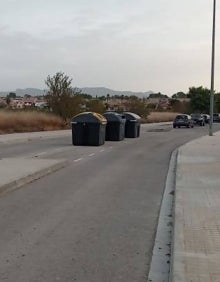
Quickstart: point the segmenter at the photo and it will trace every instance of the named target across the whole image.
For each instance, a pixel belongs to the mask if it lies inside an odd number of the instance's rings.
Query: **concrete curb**
[[[158,221],[158,225],[156,233],[155,242],[153,249],[153,253],[147,282],[148,281],[156,282],[160,281],[169,282],[171,262],[170,260],[172,256],[171,253],[172,229],[173,219],[172,217],[173,213],[173,201],[175,192],[175,177],[177,156],[178,150],[174,150],[171,155],[169,167],[163,196],[161,204],[160,212]]]
[[[47,168],[42,169],[28,175],[20,178],[16,180],[10,182],[1,186],[0,187],[0,196],[4,195],[7,193],[14,191],[31,182],[35,180],[39,179],[43,177],[67,166],[68,165],[68,161],[62,161],[60,162],[55,164],[47,167]]]
[[[179,148],[177,149],[176,150],[176,160],[175,167],[174,184],[174,190],[173,207],[172,214],[173,218],[172,222],[173,224],[172,228],[171,251],[170,267],[169,280],[167,281],[172,282],[173,282],[173,267],[174,255],[174,251],[175,233],[175,221],[176,223],[175,214],[176,196],[176,173],[178,161]]]

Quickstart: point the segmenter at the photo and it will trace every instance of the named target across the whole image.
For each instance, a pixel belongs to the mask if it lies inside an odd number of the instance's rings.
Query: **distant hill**
[[[113,90],[108,88],[102,87],[85,87],[81,88],[76,88],[82,91],[82,93],[87,94],[88,94],[94,97],[107,96],[108,93],[111,96],[117,95],[121,96],[122,95],[126,96],[130,96],[134,95],[140,97],[138,98],[148,97],[151,93],[152,95],[153,91],[140,92],[126,91],[121,91]],[[40,96],[45,95],[45,91],[37,88],[27,88],[23,89],[16,89],[16,90],[0,92],[0,96],[6,96],[9,92],[13,92],[16,93],[16,96],[20,96],[22,97],[26,94],[33,96]]]
[[[5,97],[3,96],[7,96],[10,92],[16,93],[16,96],[20,96],[22,97],[26,94],[33,96],[41,96],[45,95],[45,94],[44,90],[43,90],[36,88],[27,88],[23,89],[19,89],[7,91],[2,91],[0,92],[0,96]]]
[[[41,96],[45,95],[45,94],[44,90],[39,89],[35,88],[27,88],[25,89],[17,89],[15,90],[16,96],[24,96],[26,94],[33,96]]]
[[[91,95],[94,97],[106,96],[108,94],[111,96],[117,95],[121,96],[122,95],[126,96],[130,96],[134,95],[140,97],[138,98],[148,97],[151,93],[152,95],[153,91],[141,92],[124,91],[120,91],[114,90],[108,88],[102,87],[85,87],[83,88],[79,88],[82,92],[83,93]]]

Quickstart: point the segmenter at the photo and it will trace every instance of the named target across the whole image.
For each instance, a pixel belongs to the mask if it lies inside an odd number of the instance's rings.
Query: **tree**
[[[186,98],[187,96],[185,93],[180,91],[180,92],[175,93],[177,94],[172,95],[172,98],[175,99],[182,98]]]
[[[106,108],[105,107],[105,106],[101,100],[97,99],[91,99],[93,100],[89,100],[86,104],[86,107],[87,111],[95,112],[103,114],[101,113],[104,113]]]
[[[16,94],[17,93],[11,92],[6,96],[9,97],[11,100],[11,98],[14,99],[16,98]]]
[[[45,83],[49,89],[48,90],[47,95],[47,99],[49,106],[55,114],[59,115],[61,117],[66,121],[74,115],[82,111],[80,106],[81,106],[83,99],[83,98],[78,95],[79,93],[80,92],[75,89],[73,89],[71,85],[72,81],[68,76],[61,72],[57,72],[53,77],[49,76],[46,78]]]
[[[30,98],[33,97],[29,94],[26,94],[25,93],[24,98]]]
[[[6,102],[8,107],[9,107],[11,100],[11,99],[15,99],[16,97],[16,93],[12,92],[8,92],[10,93],[6,96]]]
[[[171,109],[175,112],[181,112],[181,109],[182,103],[178,100],[174,98],[173,97],[172,95],[172,97],[173,99],[170,99],[170,105]]]
[[[203,113],[205,113],[209,112],[210,94],[210,90],[201,86],[199,87],[193,87],[189,88],[189,91],[187,96],[191,99],[190,102],[191,107],[192,111]]]
[[[182,102],[177,99],[170,99],[170,109],[175,112],[183,113],[187,114],[191,113],[190,102],[182,101]]]
[[[6,97],[6,103],[8,107],[9,107],[11,100],[11,99],[8,94]]]
[[[214,111],[218,113],[220,112],[220,93],[216,93],[214,96]]]
[[[83,98],[84,99],[92,99],[93,97],[89,94],[79,92],[74,94],[75,95],[77,95]]]
[[[140,100],[136,97],[135,99],[130,99],[128,103],[126,103],[127,112],[128,111],[129,111],[137,114],[144,118],[146,118],[149,113],[149,110],[145,102],[144,102]]]
[[[104,95],[102,96],[97,97],[97,99],[101,100],[102,101],[106,101],[106,97]]]
[[[108,102],[110,98],[110,94],[107,94],[106,97],[107,102]]]
[[[137,96],[133,95],[132,94],[129,98],[129,99],[134,101],[139,99]]]
[[[1,101],[0,102],[0,109],[2,109],[6,108],[6,104]]]
[[[159,92],[157,93],[153,93],[149,95],[149,98],[168,98],[168,96],[164,94],[162,94]]]

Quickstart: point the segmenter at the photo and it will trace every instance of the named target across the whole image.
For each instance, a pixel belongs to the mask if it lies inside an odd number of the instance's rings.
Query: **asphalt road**
[[[171,154],[175,148],[194,138],[207,134],[208,128],[198,127],[191,129],[172,129],[170,125],[156,126],[142,126],[141,137],[136,139],[126,139],[121,142],[106,142],[104,146],[98,147],[75,147],[71,145],[71,137],[63,138],[39,140],[16,144],[6,144],[0,146],[0,157],[18,157],[68,159],[70,164],[65,168],[25,186],[21,189],[0,198],[0,281],[21,282],[41,282],[70,281],[91,282],[146,281],[148,272],[157,224],[158,216]],[[219,129],[219,124],[214,126]]]

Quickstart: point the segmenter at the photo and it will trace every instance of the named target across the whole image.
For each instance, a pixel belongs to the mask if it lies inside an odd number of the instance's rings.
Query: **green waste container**
[[[106,121],[105,117],[100,114],[93,112],[83,112],[73,117],[71,121],[72,127],[72,144],[75,145],[81,145],[96,146],[103,145],[105,142],[105,136],[107,120]]]

